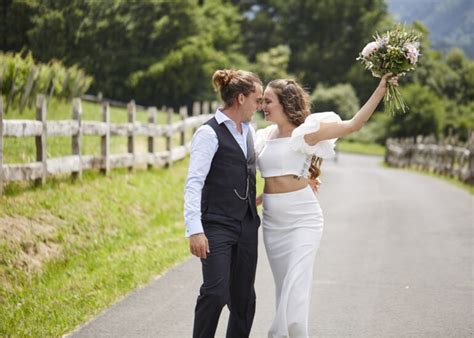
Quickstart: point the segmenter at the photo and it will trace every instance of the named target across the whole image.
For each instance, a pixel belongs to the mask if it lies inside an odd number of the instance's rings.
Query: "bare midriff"
[[[296,191],[305,188],[308,184],[307,179],[303,177],[298,178],[294,175],[287,175],[281,176],[269,177],[265,178],[264,193],[268,194],[283,193]]]

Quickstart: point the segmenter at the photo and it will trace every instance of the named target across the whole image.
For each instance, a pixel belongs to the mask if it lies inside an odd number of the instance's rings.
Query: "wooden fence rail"
[[[173,110],[167,109],[167,124],[157,124],[157,108],[151,106],[146,109],[148,116],[148,123],[136,122],[136,106],[133,100],[127,105],[128,113],[128,123],[110,123],[110,106],[108,102],[102,102],[102,121],[83,121],[81,98],[73,99],[72,120],[48,121],[46,99],[45,95],[38,95],[36,105],[36,120],[4,120],[3,100],[0,95],[0,153],[0,194],[5,183],[13,181],[34,180],[42,185],[48,176],[59,174],[70,174],[76,178],[80,178],[83,170],[92,169],[97,169],[106,175],[114,168],[128,168],[132,170],[140,165],[149,168],[155,167],[170,166],[174,161],[184,158],[189,151],[190,145],[185,136],[187,130],[194,130],[210,118],[210,114],[201,114],[200,103],[193,105],[193,110],[190,115],[185,107],[181,108],[179,113],[182,120],[172,123]],[[4,137],[34,137],[36,146],[36,161],[24,164],[3,164]],[[47,158],[47,139],[54,136],[64,136],[71,137],[71,156]],[[101,156],[86,155],[82,153],[82,137],[89,135],[99,136],[101,140]],[[127,137],[127,154],[110,154],[110,138],[115,136]],[[136,136],[143,136],[147,138],[147,153],[137,153],[136,148]],[[155,147],[155,138],[166,138],[166,149],[158,152]],[[174,145],[172,139],[176,133],[180,133],[180,140],[179,145]]]
[[[456,178],[469,184],[474,184],[474,133],[471,133],[470,139],[465,143],[461,143],[449,138],[439,142],[432,136],[424,137],[419,135],[415,140],[414,138],[394,139],[388,139],[386,145],[385,162],[391,166],[400,167],[413,167],[431,172]]]

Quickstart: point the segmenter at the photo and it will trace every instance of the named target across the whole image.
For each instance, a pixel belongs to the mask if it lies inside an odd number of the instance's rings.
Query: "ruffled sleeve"
[[[331,139],[318,142],[314,145],[308,145],[303,136],[309,133],[318,131],[320,127],[320,122],[338,122],[342,120],[335,112],[322,112],[320,113],[313,113],[306,118],[305,122],[293,130],[290,140],[290,146],[293,150],[302,152],[308,155],[315,155],[319,157],[326,158],[331,157],[335,155],[334,147],[337,139]]]
[[[256,131],[255,140],[255,152],[257,157],[263,149],[268,138],[272,131],[275,126],[276,125],[270,125],[265,128],[259,129]]]

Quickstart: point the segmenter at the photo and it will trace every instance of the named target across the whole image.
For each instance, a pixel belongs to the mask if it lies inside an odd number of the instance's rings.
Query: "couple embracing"
[[[371,97],[350,120],[342,120],[333,112],[311,114],[308,94],[296,81],[283,79],[271,81],[264,90],[261,80],[253,73],[241,70],[217,70],[211,81],[223,100],[223,106],[217,109],[214,116],[197,130],[192,139],[190,162],[184,197],[184,216],[191,253],[201,259],[203,281],[195,309],[193,337],[208,338],[214,337],[221,311],[226,304],[230,311],[226,337],[248,337],[254,319],[256,299],[254,285],[257,261],[258,227],[262,224],[265,247],[275,282],[276,308],[274,319],[268,333],[269,338],[308,337],[308,318],[313,266],[323,229],[323,215],[317,198],[314,193],[318,185],[319,159],[332,156],[336,139],[358,130],[367,122],[387,90],[387,81],[397,84],[397,78],[389,74],[384,75]],[[271,125],[255,132],[250,122],[256,110],[263,110],[266,119]],[[256,197],[256,169],[265,180],[264,193]],[[257,206],[263,204],[262,221],[257,213]]]

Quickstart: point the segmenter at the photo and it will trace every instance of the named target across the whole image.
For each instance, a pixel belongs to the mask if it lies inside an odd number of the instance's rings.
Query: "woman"
[[[314,171],[314,159],[333,156],[336,139],[361,129],[373,113],[386,92],[388,79],[396,86],[398,80],[389,73],[383,76],[377,88],[367,102],[350,120],[342,121],[338,115],[332,112],[309,114],[309,95],[293,80],[275,80],[269,83],[264,92],[262,107],[267,121],[274,122],[271,126],[257,131],[256,140],[257,165],[265,181],[264,192],[256,201],[263,203],[263,215],[262,224],[265,246],[274,278],[276,294],[276,314],[268,334],[269,338],[292,337],[308,337],[308,316],[311,291],[313,264],[323,231],[323,215],[318,201],[308,183],[307,177],[310,170]]]

